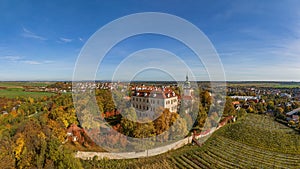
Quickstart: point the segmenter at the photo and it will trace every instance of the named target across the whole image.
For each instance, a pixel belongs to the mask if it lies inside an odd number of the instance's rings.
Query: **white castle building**
[[[174,91],[169,88],[161,87],[163,88],[151,87],[147,87],[143,86],[141,87],[136,87],[133,91],[131,98],[131,105],[135,108],[137,115],[139,118],[143,118],[147,117],[153,119],[156,111],[160,108],[167,109],[172,112],[177,112],[178,101],[178,97],[175,93]]]

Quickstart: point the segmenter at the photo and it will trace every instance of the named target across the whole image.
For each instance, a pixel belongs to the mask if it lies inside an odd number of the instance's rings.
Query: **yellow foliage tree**
[[[24,138],[24,136],[22,134],[18,133],[19,136],[16,141],[16,145],[14,149],[15,157],[17,160],[20,160],[21,155],[24,148],[25,143]]]

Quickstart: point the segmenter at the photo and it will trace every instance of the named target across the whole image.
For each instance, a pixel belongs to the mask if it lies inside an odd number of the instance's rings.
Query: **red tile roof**
[[[175,97],[176,95],[174,91],[172,89],[168,88],[164,88],[148,87],[138,88],[136,87],[133,91],[133,96],[144,97],[161,98],[168,98]]]

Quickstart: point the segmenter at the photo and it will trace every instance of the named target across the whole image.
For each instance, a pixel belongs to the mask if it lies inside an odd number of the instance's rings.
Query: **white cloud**
[[[31,38],[41,40],[48,40],[46,38],[38,35],[30,31],[24,27],[23,28],[23,33],[21,35],[26,38]]]
[[[66,38],[60,37],[59,40],[60,38],[60,42],[68,43],[73,41],[73,39]]]
[[[18,63],[33,65],[49,64],[51,64],[55,62],[51,60],[38,61],[36,60],[30,60],[20,56],[7,55],[9,56],[0,56],[0,60],[2,60],[10,62],[15,64]]]
[[[23,63],[33,65],[38,65],[43,64],[41,62],[30,60],[25,60],[27,61],[22,61]]]
[[[50,64],[55,62],[50,60],[46,60],[42,63],[46,64]]]
[[[55,61],[47,60],[41,61],[31,60],[22,60],[24,61],[20,61],[23,63],[33,65],[49,64],[55,63],[53,62]]]
[[[4,56],[0,57],[1,60],[14,61],[16,61],[22,59],[22,57],[18,56]]]

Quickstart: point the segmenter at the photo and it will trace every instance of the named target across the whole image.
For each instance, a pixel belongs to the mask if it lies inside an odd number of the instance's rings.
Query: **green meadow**
[[[36,98],[38,97],[49,96],[53,95],[53,93],[45,92],[28,92],[24,91],[24,86],[30,86],[35,87],[42,86],[46,86],[52,83],[50,82],[0,82],[0,97],[14,98],[21,97],[31,97]]]

